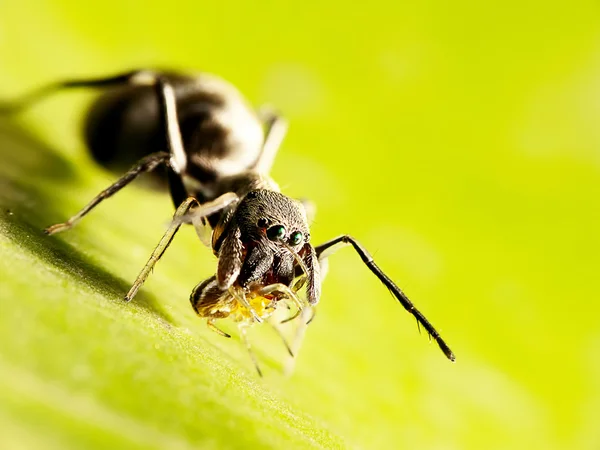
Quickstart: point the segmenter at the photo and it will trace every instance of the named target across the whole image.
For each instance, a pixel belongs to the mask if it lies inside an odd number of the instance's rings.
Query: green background
[[[217,73],[235,84],[255,105],[270,103],[284,112],[292,125],[272,173],[289,196],[312,198],[319,210],[311,231],[315,243],[347,232],[358,238],[441,332],[458,357],[451,365],[348,248],[333,257],[316,319],[309,329],[292,378],[279,374],[284,352],[272,330],[256,328],[251,336],[266,375],[259,380],[239,339],[226,340],[209,331],[188,305],[188,294],[196,283],[214,273],[215,259],[188,228],[180,233],[137,299],[127,306],[120,300],[159,238],[173,210],[168,197],[136,185],[100,207],[71,232],[48,238],[40,230],[71,215],[116,177],[91,162],[79,137],[80,121],[91,94],[80,92],[54,97],[14,120],[0,120],[0,448],[241,448],[576,449],[600,449],[600,329],[598,316],[600,136],[600,11],[597,2],[369,2],[359,7],[344,2],[64,2],[0,1],[0,97],[13,98],[42,83],[66,77],[106,74],[137,67],[173,67]]]

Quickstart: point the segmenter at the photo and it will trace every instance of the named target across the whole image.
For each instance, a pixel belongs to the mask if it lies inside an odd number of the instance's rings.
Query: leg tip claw
[[[69,225],[60,223],[62,224],[58,224],[52,225],[48,227],[43,230],[44,234],[48,235],[52,235],[65,230],[69,229],[70,227]]]

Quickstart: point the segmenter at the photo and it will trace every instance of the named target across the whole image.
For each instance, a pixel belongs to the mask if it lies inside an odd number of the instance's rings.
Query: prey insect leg
[[[271,321],[268,322],[271,327],[277,334],[284,345],[288,353],[291,358],[294,358],[294,354],[291,347],[287,341],[287,340],[281,330],[277,324]]]
[[[234,286],[229,288],[229,291],[234,298],[242,305],[247,309],[248,309],[256,322],[261,323],[263,322],[262,318],[258,314],[256,311],[248,301],[243,290]]]
[[[304,308],[304,306],[297,295],[294,291],[284,284],[280,283],[276,283],[264,287],[258,291],[258,294],[262,296],[267,295],[275,291],[279,291],[285,294],[287,298],[293,301],[297,308],[297,312],[291,318],[285,319],[282,323],[290,321],[294,319],[301,313]]]
[[[231,338],[231,335],[225,332],[216,326],[214,323],[216,319],[211,318],[207,320],[207,324],[208,328],[220,335],[227,338]]]
[[[306,308],[301,312],[294,334],[290,349],[290,353],[291,357],[285,362],[283,371],[285,375],[291,375],[295,367],[296,357],[298,354],[301,346],[303,342],[308,325],[314,317],[315,311],[314,307]]]
[[[239,326],[240,335],[252,360],[255,367],[260,377],[264,376],[263,375],[257,360],[256,356],[253,351],[250,343],[247,337],[247,325],[241,323]]]
[[[319,260],[325,259],[341,247],[351,245],[361,258],[363,262],[370,270],[390,291],[408,312],[414,316],[419,324],[422,325],[429,334],[436,342],[447,358],[454,362],[455,356],[448,346],[434,327],[418,309],[414,305],[402,291],[375,263],[372,257],[366,249],[357,241],[349,235],[342,235],[316,247],[315,250]]]
[[[69,229],[103,200],[115,194],[141,174],[152,171],[162,164],[167,164],[170,158],[169,154],[165,152],[159,152],[147,156],[143,158],[131,169],[118,180],[99,194],[76,214],[63,223],[52,225],[45,229],[45,233],[50,235]]]

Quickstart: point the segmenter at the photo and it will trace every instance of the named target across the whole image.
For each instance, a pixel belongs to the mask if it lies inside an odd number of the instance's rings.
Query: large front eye
[[[266,233],[269,240],[274,241],[283,239],[285,235],[285,227],[282,225],[276,225],[269,228]]]
[[[303,239],[303,235],[301,232],[297,231],[296,230],[290,237],[290,241],[291,245],[297,245],[301,243]]]

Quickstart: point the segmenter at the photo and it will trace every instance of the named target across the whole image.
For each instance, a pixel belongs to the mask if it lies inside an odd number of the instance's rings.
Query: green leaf
[[[234,83],[256,106],[266,103],[284,112],[291,128],[274,165],[273,176],[288,196],[313,200],[318,209],[310,238],[315,244],[348,232],[368,248],[377,262],[439,330],[458,358],[454,365],[418,331],[413,319],[386,291],[349,248],[332,257],[315,319],[309,326],[291,377],[281,374],[288,361],[282,342],[268,326],[253,327],[250,338],[266,377],[259,378],[233,324],[219,324],[234,336],[228,340],[209,330],[187,301],[194,285],[215,273],[216,259],[189,228],[181,231],[132,304],[121,301],[174,213],[167,194],[137,183],[104,202],[71,231],[48,237],[41,229],[68,218],[118,177],[93,163],[78,135],[89,93],[59,94],[17,117],[0,120],[0,448],[314,448],[349,447],[373,449],[599,449],[600,392],[598,275],[600,268],[599,122],[598,3],[590,2],[380,2],[361,5],[337,2],[281,3],[183,0],[172,2],[57,2],[21,0],[0,2],[0,99],[14,98],[30,89],[63,78],[107,75],[142,66],[209,71]],[[284,332],[292,338],[295,329],[288,323]]]
[[[304,412],[270,391],[256,375],[243,354],[229,355],[212,343],[222,337],[197,332],[200,321],[191,329],[183,327],[177,319],[180,311],[167,308],[169,297],[162,305],[153,294],[143,291],[131,305],[121,301],[128,283],[118,276],[119,260],[111,272],[84,252],[86,239],[94,239],[93,226],[101,212],[91,214],[86,232],[48,237],[41,231],[50,218],[67,217],[71,202],[60,200],[71,188],[67,180],[83,174],[58,155],[21,131],[4,124],[2,131],[2,192],[0,218],[1,263],[3,300],[0,318],[0,338],[3,343],[0,378],[4,387],[0,392],[4,412],[12,417],[4,442],[11,448],[15,436],[38,422],[48,435],[41,441],[81,448],[105,448],[110,445],[137,448],[184,448],[197,445],[207,448],[262,446],[268,448],[319,448],[340,445],[341,440]],[[125,230],[111,224],[134,211],[123,209],[118,214],[113,208],[99,224],[105,229],[101,239],[119,241],[117,258],[131,254],[136,244],[135,228]],[[168,280],[171,290],[184,292],[190,281],[179,275]],[[138,205],[150,206],[151,197],[135,200]],[[36,437],[22,443],[36,444]]]

